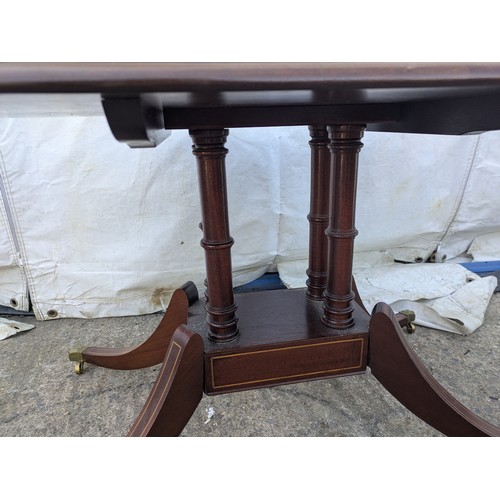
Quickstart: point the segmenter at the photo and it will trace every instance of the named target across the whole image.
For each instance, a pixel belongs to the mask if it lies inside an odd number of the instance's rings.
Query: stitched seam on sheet
[[[21,229],[18,223],[18,218],[13,196],[10,187],[10,183],[4,183],[5,189],[9,204],[9,208],[11,212],[13,229],[16,234],[16,238],[18,246],[18,250],[21,255],[23,265],[21,273],[24,277],[27,287],[27,292],[30,298],[34,311],[35,309],[35,285],[34,280],[31,274],[30,267],[28,260],[26,249],[22,235]],[[6,174],[5,162],[2,154],[2,164]],[[37,319],[41,318],[44,314],[40,314]],[[38,313],[41,313],[40,309]]]
[[[466,190],[469,184],[469,180],[473,169],[482,138],[482,134],[478,134],[478,137],[476,142],[472,148],[470,156],[468,160],[469,166],[467,170],[462,183],[460,196],[457,197],[455,206],[452,212],[444,230],[439,240],[438,248],[442,243],[444,239],[448,234],[451,228],[462,205]]]
[[[28,301],[31,294],[30,281],[32,285],[32,280],[28,271],[26,253],[20,229],[17,223],[17,216],[9,183],[7,181],[7,171],[3,155],[0,149],[0,174],[3,178],[2,182],[3,190],[5,197],[2,201],[2,212],[7,223],[8,231],[8,235],[18,267],[18,271],[22,282],[25,287]],[[19,261],[19,256],[22,260],[22,266]]]
[[[13,119],[11,117],[8,121],[6,128],[5,128],[3,133],[0,137],[0,146],[1,148],[1,144],[7,136],[9,131],[12,126]]]

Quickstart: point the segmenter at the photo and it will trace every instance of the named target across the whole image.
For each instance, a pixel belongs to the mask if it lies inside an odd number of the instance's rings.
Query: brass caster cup
[[[81,375],[83,372],[84,363],[83,352],[86,348],[84,347],[76,347],[78,348],[73,348],[69,350],[69,360],[75,362],[74,369],[75,373],[79,375]]]

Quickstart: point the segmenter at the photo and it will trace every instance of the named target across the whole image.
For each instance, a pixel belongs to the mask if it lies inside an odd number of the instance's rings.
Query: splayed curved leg
[[[174,292],[168,307],[160,323],[151,336],[142,343],[134,347],[124,348],[113,348],[91,347],[70,351],[70,360],[76,362],[75,370],[80,374],[84,362],[107,368],[125,370],[145,368],[161,363],[163,360],[173,334],[175,330],[179,325],[187,323],[189,305],[198,299],[197,290],[193,283],[189,282]]]
[[[143,408],[129,432],[128,437],[174,437],[180,434],[198,406],[203,394],[203,361],[204,345],[201,337],[182,324],[175,331],[170,342],[160,371],[154,386]]]
[[[375,306],[370,323],[369,365],[373,374],[378,380],[392,395],[417,416],[430,425],[446,435],[453,436],[500,436],[500,428],[487,422],[472,412],[459,402],[437,382],[405,340],[395,315],[392,310],[387,304],[380,303]]]
[[[366,312],[369,314],[369,313],[364,304],[360,296],[354,277],[352,279],[352,290],[354,295],[354,299],[359,306]]]

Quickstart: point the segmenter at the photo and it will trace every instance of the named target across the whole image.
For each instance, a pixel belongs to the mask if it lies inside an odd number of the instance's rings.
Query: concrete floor
[[[124,436],[142,407],[155,380],[159,367],[135,371],[115,371],[87,365],[83,376],[76,375],[67,355],[68,348],[79,345],[118,346],[133,345],[147,337],[161,319],[160,314],[147,316],[88,320],[64,319],[40,322],[31,317],[12,318],[37,325],[35,329],[14,336],[0,342],[0,436]],[[198,408],[182,435],[190,437],[215,436],[438,436],[442,435],[418,419],[391,396],[368,371],[365,375],[339,378],[203,398]],[[406,337],[433,374],[455,397],[479,415],[496,425],[500,424],[500,295],[495,293],[488,308],[485,322],[481,328],[467,337],[418,327],[415,333]]]

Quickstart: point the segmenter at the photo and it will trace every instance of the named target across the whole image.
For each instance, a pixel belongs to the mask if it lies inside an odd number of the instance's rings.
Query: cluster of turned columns
[[[332,328],[345,329],[354,325],[353,306],[352,276],[354,241],[357,231],[355,227],[355,212],[357,177],[358,158],[365,126],[360,124],[353,125],[321,126],[310,126],[311,166],[311,189],[309,221],[310,225],[308,281],[307,279],[307,298],[323,301],[323,323]]]
[[[353,308],[352,274],[354,239],[357,233],[355,226],[355,210],[358,158],[365,125],[361,124],[327,126],[310,126],[311,166],[311,189],[309,221],[310,225],[308,278],[306,296],[311,300],[323,300],[322,322],[329,327],[342,330],[354,326]],[[231,260],[231,248],[233,241],[229,229],[225,159],[228,150],[224,147],[228,133],[226,129],[199,129],[189,131],[193,141],[193,152],[197,159],[201,203],[203,238],[201,244],[205,251],[207,279],[206,304],[209,338],[217,342],[224,342],[234,339],[238,334],[237,306],[234,299]]]

